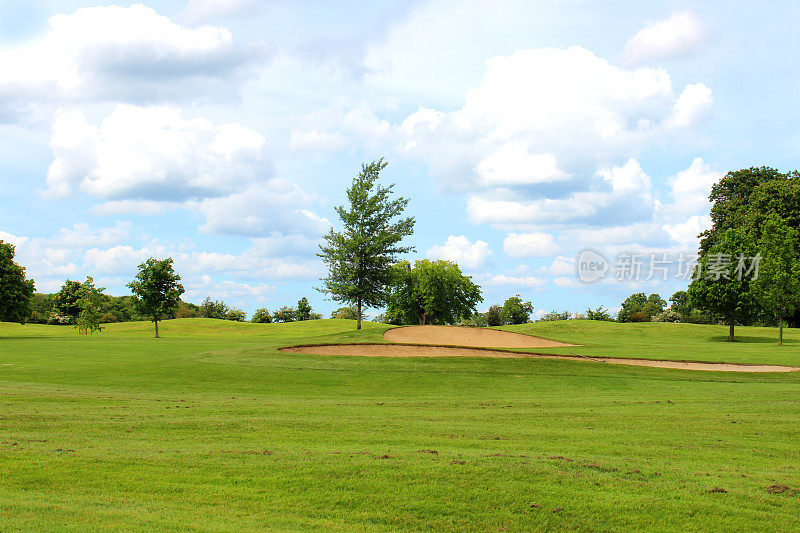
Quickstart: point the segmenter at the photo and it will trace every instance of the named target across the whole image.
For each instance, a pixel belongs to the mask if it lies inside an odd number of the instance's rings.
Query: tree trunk
[[[154,320],[155,328],[155,338],[159,338],[158,325],[158,320]]]
[[[783,317],[779,317],[779,345],[781,345],[782,347],[783,337]]]
[[[733,315],[732,314],[729,318],[729,332],[728,341],[734,341],[734,324],[735,320]]]
[[[362,301],[359,299],[357,303],[357,330],[361,330],[362,312]]]

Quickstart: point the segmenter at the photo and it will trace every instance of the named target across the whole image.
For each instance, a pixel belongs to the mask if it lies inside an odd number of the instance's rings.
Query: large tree
[[[31,314],[30,302],[34,292],[34,281],[25,279],[25,269],[14,262],[15,248],[12,244],[0,241],[0,322],[17,322],[23,325]]]
[[[473,283],[470,277],[463,274],[456,263],[443,260],[434,261],[421,260],[415,262],[413,269],[408,261],[400,261],[393,269],[393,286],[388,302],[387,313],[393,321],[403,324],[453,324],[464,318],[470,318],[476,311],[476,305],[483,300],[479,286]]]
[[[773,214],[765,221],[759,246],[760,261],[758,275],[751,283],[753,294],[762,306],[773,313],[779,322],[779,345],[783,344],[783,327],[784,319],[794,313],[800,306],[800,256],[798,252],[798,231],[792,228],[781,218]]]
[[[413,251],[414,247],[401,245],[402,238],[412,235],[415,221],[413,217],[400,218],[408,204],[408,200],[402,197],[392,198],[394,184],[384,187],[377,183],[381,172],[388,164],[382,159],[363,165],[361,171],[346,192],[349,205],[335,207],[343,226],[340,232],[331,227],[318,254],[329,268],[328,276],[322,280],[323,286],[319,290],[327,294],[335,301],[355,305],[357,310],[357,329],[361,330],[361,318],[364,307],[380,307],[386,304],[392,277],[391,265],[397,260],[398,255]]]
[[[164,318],[173,315],[180,302],[180,296],[186,291],[180,283],[181,277],[174,272],[172,257],[161,261],[151,258],[138,266],[139,271],[135,278],[128,286],[137,298],[137,305],[141,313],[151,319],[155,326],[155,337],[159,339],[158,322]]]
[[[724,317],[729,327],[728,341],[734,341],[734,329],[737,322],[745,322],[758,311],[756,304],[750,292],[750,278],[754,275],[750,271],[754,266],[752,259],[757,253],[752,237],[744,228],[731,228],[722,233],[707,252],[700,258],[694,278],[688,289],[691,306]]]

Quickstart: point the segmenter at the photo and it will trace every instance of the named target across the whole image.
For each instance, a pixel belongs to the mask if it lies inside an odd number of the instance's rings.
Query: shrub
[[[643,311],[637,311],[629,313],[627,317],[627,322],[650,322],[650,316],[647,312],[642,310]]]
[[[672,309],[668,309],[653,317],[653,321],[658,322],[663,322],[676,323],[682,321],[682,317],[680,313]]]

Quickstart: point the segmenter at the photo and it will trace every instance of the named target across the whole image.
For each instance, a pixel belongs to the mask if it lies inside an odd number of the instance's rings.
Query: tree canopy
[[[30,302],[35,289],[33,280],[26,280],[25,275],[25,269],[14,262],[15,248],[12,244],[0,241],[0,322],[17,322],[23,325],[31,314]]]
[[[468,318],[476,312],[476,305],[483,300],[479,286],[473,283],[471,277],[463,275],[457,264],[443,260],[417,260],[412,268],[409,262],[401,261],[393,267],[393,281],[386,313],[392,320],[402,324],[453,324],[464,318]]]
[[[340,232],[331,227],[318,254],[329,268],[328,276],[322,280],[323,285],[319,290],[327,294],[335,301],[355,305],[357,309],[357,329],[361,329],[361,318],[364,307],[380,307],[386,304],[392,279],[392,265],[399,255],[415,250],[412,246],[401,246],[402,238],[412,235],[415,221],[413,217],[400,218],[408,204],[408,200],[402,197],[392,198],[394,184],[384,187],[377,183],[381,172],[388,164],[382,159],[364,165],[346,192],[349,206],[337,206],[336,211],[342,223]]]

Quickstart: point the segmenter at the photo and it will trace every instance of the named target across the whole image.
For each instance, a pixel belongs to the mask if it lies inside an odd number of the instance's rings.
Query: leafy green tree
[[[150,257],[146,262],[139,265],[137,274],[134,280],[127,285],[137,298],[137,306],[140,312],[151,319],[155,326],[155,338],[159,338],[158,327],[158,322],[164,318],[171,316],[179,305],[180,297],[185,291],[184,287],[180,284],[181,277],[173,270],[173,258],[168,258],[160,261]]]
[[[45,324],[47,323],[55,308],[55,294],[34,293],[31,298],[30,302],[31,312],[29,322],[41,324]]]
[[[667,302],[660,297],[660,295],[654,293],[649,296],[646,304],[643,309],[649,320],[654,316],[663,312]]]
[[[692,306],[713,314],[722,315],[729,326],[729,341],[734,341],[734,329],[737,321],[744,321],[756,311],[756,303],[749,292],[750,275],[748,271],[752,264],[747,264],[746,258],[755,256],[756,248],[752,238],[744,228],[733,228],[725,231],[699,260],[694,278],[689,287],[688,293]]]
[[[503,318],[503,322],[506,324],[523,324],[530,321],[530,316],[533,311],[533,305],[531,301],[523,302],[519,294],[507,299],[504,303],[502,312]]]
[[[774,313],[779,322],[779,345],[783,344],[783,327],[784,319],[796,311],[800,305],[800,255],[798,249],[800,238],[798,231],[790,227],[782,218],[774,214],[765,221],[759,246],[760,260],[758,275],[751,283],[753,294],[762,306]]]
[[[74,323],[80,311],[79,301],[82,294],[82,286],[81,282],[67,279],[64,284],[56,295],[55,300],[55,304],[56,308],[60,314],[71,318]]]
[[[256,310],[252,317],[251,322],[256,323],[272,323],[273,319],[269,311],[265,308],[261,308]]]
[[[479,286],[472,282],[471,277],[463,275],[457,264],[442,260],[433,261],[427,260],[417,260],[413,268],[408,261],[402,261],[395,265],[392,288],[388,300],[387,313],[395,317],[403,324],[455,324],[463,318],[469,318],[476,312],[475,307],[482,299]]]
[[[323,287],[318,290],[327,294],[335,301],[355,305],[357,309],[357,330],[361,330],[361,317],[365,307],[380,307],[386,304],[392,280],[392,266],[398,255],[413,251],[413,247],[400,245],[403,238],[413,234],[414,217],[399,218],[407,206],[408,200],[401,197],[392,200],[394,184],[384,187],[377,184],[381,171],[388,165],[382,158],[369,164],[362,164],[362,170],[346,191],[349,207],[339,206],[335,209],[343,225],[342,231],[336,231],[332,228],[327,235],[318,255],[329,268],[328,276],[322,280]]]
[[[618,314],[618,322],[632,322],[636,317],[636,313],[641,314],[648,302],[648,299],[645,293],[635,293],[622,302],[620,310]]]
[[[560,312],[554,310],[549,312],[548,312],[541,316],[538,321],[553,321],[570,320],[573,314],[568,311],[564,311]]]
[[[670,308],[677,313],[683,321],[687,320],[690,314],[691,310],[689,299],[689,295],[687,291],[676,291],[670,298]]]
[[[95,288],[93,277],[88,277],[80,286],[80,297],[78,301],[78,306],[80,310],[75,321],[75,326],[78,330],[79,334],[92,334],[96,331],[102,331],[100,324],[103,316],[102,310],[101,310],[104,300],[102,292],[106,288]]]
[[[15,248],[12,244],[0,241],[0,322],[17,322],[23,325],[31,314],[30,302],[35,289],[33,280],[25,280],[25,269],[14,262]]]
[[[599,306],[597,309],[593,310],[591,308],[587,308],[586,313],[586,320],[607,321],[611,321],[612,319],[610,314],[603,306]]]
[[[491,305],[484,314],[484,319],[486,327],[491,327],[500,326],[505,324],[505,320],[503,312],[503,307],[498,305]]]
[[[273,321],[277,323],[281,323],[292,322],[297,320],[297,312],[295,308],[289,307],[284,306],[274,311],[272,315]]]
[[[305,321],[310,319],[312,315],[313,310],[311,305],[306,297],[302,297],[298,302],[296,310],[297,312],[296,316],[298,321]]]
[[[242,322],[246,321],[246,313],[242,310],[237,308],[233,308],[228,310],[225,316],[225,320],[237,321]]]

